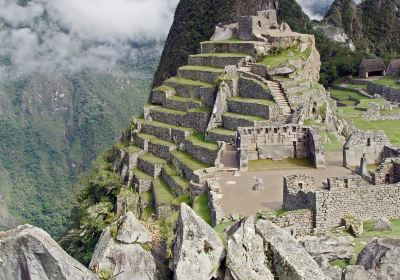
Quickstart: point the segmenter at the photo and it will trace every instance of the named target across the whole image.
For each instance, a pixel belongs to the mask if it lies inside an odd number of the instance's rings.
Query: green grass
[[[348,87],[354,89],[365,89],[369,86],[361,84],[355,84],[349,83],[345,85],[347,86],[345,87]]]
[[[211,132],[217,134],[228,136],[235,136],[236,132],[237,131],[231,130],[220,128],[216,128],[210,131]]]
[[[155,200],[157,200],[157,203],[161,205],[171,204],[175,197],[171,189],[162,178],[159,177],[154,180],[153,184],[154,190]]]
[[[327,137],[328,135],[329,142],[326,142],[324,146],[325,151],[340,151],[344,148],[343,147],[342,143],[338,140],[336,136],[332,134],[328,134]]]
[[[341,268],[341,269],[345,269],[348,264],[347,264],[345,260],[337,259],[335,260],[328,261],[330,262],[328,263],[332,266],[335,266]]]
[[[154,121],[147,120],[141,119],[137,119],[143,124],[148,125],[160,128],[172,129],[182,131],[186,131],[195,133],[194,132],[195,130],[191,128],[184,127],[180,127],[172,125],[165,123]]]
[[[187,113],[186,111],[182,111],[171,109],[165,107],[157,106],[149,106],[153,112],[154,111],[175,115],[182,116],[186,115]]]
[[[400,84],[399,84],[396,82],[400,79],[396,76],[386,76],[381,79],[373,81],[372,82],[376,84],[381,85],[398,89],[400,89]]]
[[[227,112],[223,113],[223,116],[236,119],[241,119],[249,121],[264,121],[267,119],[257,116],[245,115],[233,113],[231,112]]]
[[[193,210],[203,219],[210,225],[212,224],[211,212],[210,211],[208,205],[208,197],[207,193],[202,193],[202,194],[195,198],[193,205]]]
[[[257,104],[270,106],[275,104],[275,102],[271,100],[265,99],[254,99],[250,98],[236,97],[230,97],[229,100],[246,103]]]
[[[137,135],[141,138],[146,139],[151,143],[157,145],[166,146],[170,147],[177,146],[174,143],[160,139],[155,136],[141,133],[140,133]]]
[[[364,233],[359,237],[354,239],[355,247],[355,254],[351,260],[350,259],[350,264],[355,264],[358,256],[359,254],[373,238],[377,237],[378,238],[392,238],[396,239],[400,238],[400,219],[395,219],[391,220],[393,228],[393,230],[391,231],[377,231],[373,229],[374,221],[365,221],[364,224]]]
[[[241,58],[239,57],[244,57],[248,56],[247,54],[243,53],[205,53],[201,54],[191,55],[191,57],[233,57],[237,58],[235,57]]]
[[[139,180],[150,180],[154,179],[152,177],[141,170],[139,168],[135,167],[132,171],[134,176]]]
[[[214,86],[214,85],[207,83],[195,80],[186,79],[178,77],[173,77],[167,80],[166,81],[166,82],[183,85],[192,86],[204,87],[209,88],[213,88]]]
[[[335,99],[340,101],[353,100],[358,100],[365,99],[365,95],[364,97],[362,94],[349,90],[340,90],[332,89],[334,90],[330,90],[331,97]]]
[[[259,63],[267,66],[271,68],[275,67],[287,62],[290,59],[296,59],[301,58],[304,60],[308,59],[311,53],[311,49],[309,46],[304,52],[300,52],[297,48],[293,48],[282,50],[280,53],[266,56]],[[289,50],[292,54],[292,56],[289,56]]]
[[[146,203],[149,204],[153,204],[154,199],[153,194],[153,193],[150,189],[150,191],[145,192],[140,195],[141,196],[141,200]]]
[[[168,164],[163,166],[164,172],[166,172],[166,174],[172,178],[177,185],[181,186],[182,189],[185,190],[189,189],[190,183],[186,178],[183,178],[179,176],[174,166],[170,164]]]
[[[178,206],[180,206],[181,203],[185,203],[189,205],[191,204],[190,194],[189,196],[189,194],[185,194],[183,195],[179,197],[178,197],[172,201],[172,204]]]
[[[201,100],[193,98],[183,97],[177,95],[173,95],[173,96],[166,98],[169,100],[179,102],[191,102],[199,104],[201,107],[202,103]]]
[[[269,160],[271,159],[249,161],[249,170],[290,170],[295,169],[310,168],[314,168],[314,164],[310,158],[301,158],[303,159],[295,158],[289,158],[291,159],[286,159],[277,161]]]
[[[260,81],[249,77],[241,76],[241,79],[247,80],[251,81],[255,83],[261,87],[267,92],[270,92],[270,90],[268,86],[268,85],[265,84]]]
[[[167,161],[161,158],[155,156],[149,153],[146,154],[140,157],[139,158],[149,163],[157,165],[162,164],[164,164],[163,165],[167,163]]]
[[[239,38],[233,38],[231,39],[216,41],[206,41],[201,43],[204,44],[222,44],[220,43],[232,44],[249,43],[251,43],[252,42],[240,40]]]
[[[194,159],[191,155],[181,151],[173,151],[175,152],[170,153],[175,157],[183,164],[193,171],[203,169],[209,167],[209,166],[203,163],[198,160]]]
[[[175,89],[169,86],[165,85],[162,85],[152,90],[165,92],[170,91],[175,91]]]
[[[367,109],[368,108],[368,104],[371,103],[379,104],[380,105],[384,105],[386,101],[383,99],[372,99],[364,98],[363,100],[362,98],[357,106],[359,108]]]
[[[208,72],[218,73],[222,74],[224,70],[225,69],[215,67],[205,66],[190,65],[186,65],[179,68],[179,70],[199,71]]]
[[[209,150],[216,151],[218,150],[218,146],[216,143],[208,142],[205,141],[205,134],[203,133],[197,133],[187,138],[187,141],[191,142],[193,145],[205,148]]]
[[[215,227],[214,228],[215,232],[217,233],[219,237],[224,243],[225,245],[227,242],[227,237],[226,230],[233,226],[235,223],[234,221],[230,221],[228,222],[224,222],[219,224]]]

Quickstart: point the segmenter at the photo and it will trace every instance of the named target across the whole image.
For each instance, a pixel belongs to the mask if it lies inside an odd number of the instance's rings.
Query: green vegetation
[[[345,85],[349,88],[356,89],[365,89],[369,86],[362,84],[357,84],[349,83]]]
[[[172,101],[181,102],[189,102],[196,103],[200,106],[202,106],[202,104],[201,100],[193,98],[183,97],[177,95],[173,95],[173,96],[166,98]]]
[[[233,44],[248,43],[248,42],[241,40],[238,38],[231,38],[231,39],[216,41],[206,41],[201,43],[208,44]]]
[[[269,106],[275,104],[272,100],[264,99],[255,99],[251,98],[235,97],[230,97],[229,100],[246,103],[251,103],[256,104],[265,105]]]
[[[141,133],[138,134],[138,135],[140,138],[148,140],[151,143],[157,145],[165,146],[170,147],[177,146],[174,143],[160,139],[155,136]]]
[[[190,86],[194,86],[210,88],[214,87],[214,85],[207,83],[195,80],[186,79],[178,77],[172,77],[165,81],[167,83],[172,83],[177,84]]]
[[[142,119],[138,119],[141,123],[147,125],[160,128],[172,129],[182,131],[193,132],[194,134],[194,129],[185,127],[180,127],[164,123],[155,121],[151,121]]]
[[[155,156],[152,154],[148,153],[144,155],[139,157],[139,159],[140,159],[147,162],[151,164],[158,165],[163,165],[167,163],[167,161],[161,158]]]
[[[193,209],[196,213],[198,215],[203,219],[210,225],[212,224],[212,220],[210,211],[208,205],[208,197],[207,193],[203,193],[197,197],[196,198],[194,201],[193,205]]]
[[[332,266],[336,266],[342,269],[345,269],[348,264],[347,265],[346,261],[339,259],[335,259],[337,260],[333,260],[329,261],[329,264]]]
[[[215,151],[218,149],[218,145],[216,143],[208,142],[205,141],[205,134],[203,133],[197,133],[187,138],[187,141],[191,142],[193,145],[205,148],[209,150],[211,150]]]
[[[175,157],[183,164],[190,169],[194,171],[196,170],[200,170],[208,167],[207,165],[193,158],[191,155],[181,151],[179,151],[178,150],[171,153],[174,157]]]
[[[184,66],[179,68],[181,70],[199,71],[207,72],[220,73],[222,74],[224,70],[225,69],[220,68],[205,66],[189,65]]]
[[[142,218],[144,219],[148,219],[152,218],[155,213],[155,209],[151,206],[149,206],[144,209],[143,208]]]
[[[278,49],[273,53],[264,57],[259,63],[267,66],[271,68],[275,67],[287,62],[292,59],[300,59],[307,60],[309,57],[311,53],[312,48],[307,48],[304,52],[300,52],[297,48],[291,48],[289,49]]]
[[[400,89],[400,84],[399,84],[396,82],[400,79],[396,76],[386,76],[382,78],[377,80],[374,80],[373,83],[381,85],[398,89]]]
[[[171,204],[175,197],[171,189],[161,177],[159,177],[155,179],[153,183],[155,199],[156,200],[158,204],[162,205]]]
[[[234,57],[234,58],[238,57],[238,58],[242,57],[246,57],[248,55],[244,53],[201,53],[203,54],[190,55],[193,57]]]
[[[338,140],[336,136],[332,134],[327,134],[325,132],[322,139],[327,138],[327,140],[324,146],[324,150],[327,151],[340,151],[344,148],[343,147],[342,143]]]
[[[228,229],[236,223],[232,221],[227,221],[229,222],[223,222],[217,225],[214,229],[218,235],[219,237],[224,243],[225,245],[227,242],[227,237],[226,230]]]
[[[224,115],[223,116],[236,119],[240,119],[250,121],[264,121],[267,119],[257,116],[246,115],[240,114],[230,112],[226,112],[222,114]]]
[[[210,131],[211,132],[222,135],[230,136],[234,136],[236,133],[236,131],[232,130],[225,129],[221,128],[216,128]]]
[[[152,90],[157,91],[163,91],[161,92],[175,91],[175,89],[169,86],[165,85],[162,85]]]
[[[190,205],[191,203],[190,195],[189,194],[185,194],[173,200],[172,203],[173,205],[178,206],[182,203],[186,203],[186,204]]]
[[[339,101],[343,101],[348,100],[356,101],[359,100],[367,98],[361,94],[354,91],[348,90],[330,90],[331,97]]]
[[[139,180],[152,180],[152,177],[138,168],[136,167],[132,170],[134,177],[135,177]]]
[[[295,169],[310,168],[314,168],[314,165],[310,158],[289,158],[291,159],[287,159],[276,161],[268,159],[264,160],[259,160],[249,161],[249,170],[290,170]]]
[[[152,206],[154,199],[153,193],[150,189],[150,191],[145,192],[141,194],[140,195],[142,202],[142,204],[151,204]]]
[[[175,115],[182,116],[186,115],[186,111],[182,111],[171,109],[165,107],[157,106],[151,106],[153,105],[149,106],[149,107],[151,111],[155,111],[163,113]]]

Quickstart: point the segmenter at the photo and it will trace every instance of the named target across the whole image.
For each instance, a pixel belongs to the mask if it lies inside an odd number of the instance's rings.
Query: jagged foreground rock
[[[152,238],[151,234],[136,218],[132,212],[128,212],[121,220],[111,225],[104,230],[96,247],[89,267],[101,275],[105,275],[117,280],[143,280],[156,279],[156,265],[155,260],[151,252],[151,244]]]
[[[0,279],[9,280],[66,280],[94,280],[99,278],[70,256],[43,230],[29,225],[24,225],[6,232],[0,232]]]
[[[174,248],[174,256],[172,260],[171,266],[174,271],[174,279],[179,280],[187,280],[191,279],[196,280],[206,280],[217,276],[220,264],[225,255],[223,244],[214,230],[187,205],[182,202],[180,209],[180,214],[178,219],[176,236]]]

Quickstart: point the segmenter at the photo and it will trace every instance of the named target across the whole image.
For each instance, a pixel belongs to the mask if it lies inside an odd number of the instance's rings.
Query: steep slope
[[[350,0],[336,0],[332,5],[325,17],[324,21],[344,29],[356,45],[357,49],[361,50],[365,49],[371,54],[382,56],[400,52],[400,39],[398,35],[400,31],[400,11],[399,13],[400,4],[400,0],[367,0],[363,1],[359,4],[355,4]]]
[[[234,22],[236,16],[256,14],[257,11],[270,7],[278,8],[279,19],[286,22],[296,31],[304,30],[306,26],[310,21],[295,0],[283,0],[278,2],[271,0],[203,0],[199,1],[183,0],[179,2],[175,13],[175,17],[163,50],[159,66],[154,77],[153,86],[159,85],[167,78],[176,75],[178,67],[186,64],[188,54],[198,53],[199,49],[198,47],[200,42],[208,40],[214,32],[215,26],[221,23],[225,24]]]

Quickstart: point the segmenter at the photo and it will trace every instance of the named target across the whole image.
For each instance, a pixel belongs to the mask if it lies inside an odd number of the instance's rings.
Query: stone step
[[[152,104],[157,104],[161,105],[164,104],[167,98],[172,96],[176,94],[175,89],[166,85],[162,85],[162,86],[156,88],[152,90],[151,95],[151,99],[150,99]]]
[[[160,139],[165,141],[172,142],[178,145],[182,143],[186,138],[195,133],[194,129],[187,127],[180,127],[172,125],[167,124],[163,122],[152,121],[148,120],[140,119],[135,119],[134,122],[137,126],[138,130],[142,133],[151,135],[155,136]]]
[[[161,174],[161,172],[163,165],[167,164],[167,161],[161,158],[155,156],[152,154],[148,153],[138,158],[138,168],[147,174],[154,178],[155,178]]]
[[[175,167],[176,168],[180,171],[179,173],[186,177],[189,181],[195,179],[196,177],[194,173],[195,171],[203,169],[210,167],[209,166],[192,157],[191,155],[187,153],[182,151],[177,150],[171,153],[171,155],[172,161]]]
[[[167,108],[172,109],[183,111],[188,111],[193,109],[197,109],[203,107],[203,105],[200,99],[190,98],[173,95],[175,96],[168,97],[162,105]]]
[[[214,101],[214,97],[216,93],[216,86],[213,84],[206,83],[198,81],[176,77],[174,77],[169,79],[164,82],[166,85],[175,89],[176,95],[183,97],[199,99],[205,106],[212,107]]]
[[[228,65],[237,65],[240,61],[244,59],[248,60],[252,57],[248,55],[243,53],[202,53],[204,54],[190,55],[188,59],[188,64],[190,65],[207,66],[212,67],[223,68]]]
[[[170,187],[176,196],[180,196],[185,194],[189,192],[190,183],[187,179],[180,176],[179,175],[174,166],[170,164],[168,164],[163,166],[163,168],[162,173],[161,173],[164,180]]]
[[[262,117],[246,115],[229,112],[227,112],[222,115],[223,124],[223,128],[231,130],[236,130],[240,127],[244,127],[261,126],[264,124],[268,124],[268,120]]]
[[[252,99],[240,97],[232,97],[228,99],[228,108],[229,112],[243,114],[245,115],[258,116],[269,119],[270,115],[270,107],[276,104],[272,101],[264,99]]]
[[[194,109],[187,111],[183,111],[171,109],[159,106],[146,106],[145,108],[149,113],[149,117],[153,120],[164,123],[176,126],[183,127],[189,127],[194,129],[200,132],[205,131],[208,125],[209,120],[211,112],[209,108],[204,108]]]
[[[247,41],[233,40],[228,40],[224,41],[210,41],[201,43],[201,54],[212,53],[243,53],[254,57],[257,53],[257,45],[261,43],[257,42]]]
[[[153,177],[149,175],[137,167],[136,167],[132,169],[133,178],[132,183],[132,184],[135,188],[135,189],[139,194],[142,193],[147,192],[151,190]]]
[[[198,133],[187,138],[184,144],[184,150],[194,158],[210,166],[214,166],[218,153],[218,144],[211,142],[207,142],[205,139],[205,135]]]
[[[222,128],[216,128],[207,132],[205,137],[206,141],[212,142],[216,142],[220,141],[228,143],[235,143],[236,131],[234,130],[230,130]]]
[[[135,143],[144,150],[149,152],[156,156],[164,159],[168,161],[170,160],[170,153],[175,150],[177,149],[177,145],[171,142],[160,139],[153,135],[146,134],[142,133],[139,133],[133,136],[133,138]]]
[[[209,67],[205,66],[200,66],[189,65],[181,67],[178,70],[178,77],[185,79],[187,79],[199,81],[206,83],[212,84],[216,84],[217,81],[220,76],[224,73],[224,69],[220,68]]]
[[[169,216],[171,212],[175,210],[173,205],[172,203],[173,201],[176,197],[172,190],[171,189],[161,176],[153,180],[153,188],[154,204],[156,212],[156,215],[158,219]]]

